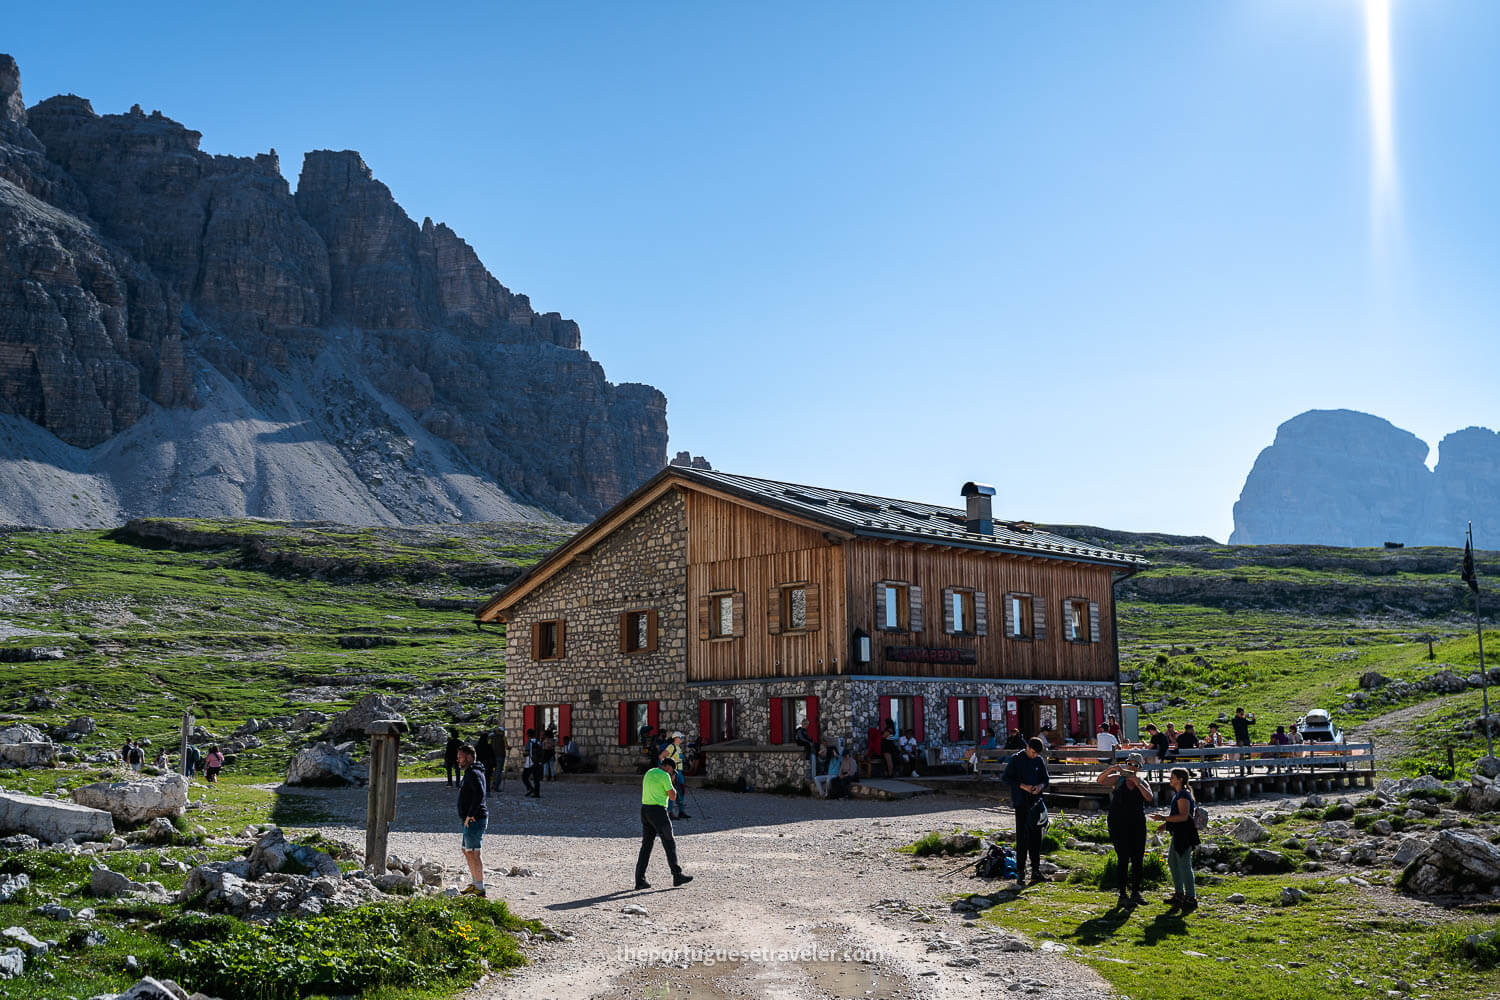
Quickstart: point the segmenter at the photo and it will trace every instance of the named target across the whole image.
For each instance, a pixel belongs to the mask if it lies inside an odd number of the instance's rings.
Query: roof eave
[[[990,544],[964,539],[956,539],[909,533],[880,531],[867,529],[853,529],[855,534],[860,537],[928,544],[979,551],[1031,556],[1052,560],[1115,567],[1130,567],[1138,570],[1147,568],[1150,563],[1142,559],[1105,559],[1080,555],[1072,555],[1005,544],[1001,542]]]

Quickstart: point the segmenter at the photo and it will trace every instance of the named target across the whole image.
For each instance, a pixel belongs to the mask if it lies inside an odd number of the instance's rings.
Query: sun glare
[[[1364,0],[1364,13],[1366,44],[1366,65],[1371,137],[1372,206],[1377,240],[1383,235],[1395,210],[1396,191],[1393,110],[1393,74],[1391,48],[1391,13],[1390,0]]]

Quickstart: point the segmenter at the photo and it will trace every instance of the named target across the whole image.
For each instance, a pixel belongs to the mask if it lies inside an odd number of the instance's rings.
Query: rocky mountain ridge
[[[355,151],[308,152],[294,194],[273,151],[252,157],[211,155],[199,149],[200,134],[155,111],[100,115],[81,97],[60,95],[26,109],[14,60],[0,55],[0,482],[0,522],[62,527],[115,524],[140,515],[258,516],[365,524],[592,517],[666,464],[666,398],[648,385],[612,383],[582,348],[578,325],[555,312],[543,313],[492,277],[469,245],[443,223],[412,221]]]
[[[1380,546],[1389,541],[1410,545],[1463,545],[1466,522],[1473,520],[1481,547],[1495,548],[1500,537],[1500,433],[1474,426],[1446,435],[1439,445],[1439,461],[1434,469],[1427,469],[1428,446],[1414,435],[1372,415],[1346,410],[1311,410],[1279,426],[1274,443],[1259,454],[1235,506],[1231,544],[1318,544],[1348,546]]]

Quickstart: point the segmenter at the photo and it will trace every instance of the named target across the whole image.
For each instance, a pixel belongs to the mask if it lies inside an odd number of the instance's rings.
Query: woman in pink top
[[[224,756],[216,745],[212,745],[205,759],[205,774],[208,782],[215,783],[217,775],[224,765]]]

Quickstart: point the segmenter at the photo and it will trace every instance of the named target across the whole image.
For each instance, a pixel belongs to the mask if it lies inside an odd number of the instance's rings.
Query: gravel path
[[[562,780],[545,785],[542,800],[524,799],[514,778],[492,801],[484,858],[491,897],[505,898],[519,915],[539,919],[564,937],[527,946],[532,965],[472,990],[468,1000],[523,996],[530,1000],[645,997],[726,1000],[733,998],[901,997],[955,1000],[1004,992],[1053,1000],[1087,1000],[1111,995],[1098,975],[1056,953],[1006,951],[1010,936],[952,914],[943,896],[984,885],[969,879],[937,880],[941,865],[920,868],[893,849],[928,831],[1008,826],[1008,810],[976,797],[936,794],[899,802],[837,801],[691,790],[687,802],[691,818],[676,824],[680,861],[696,881],[674,890],[658,845],[648,876],[656,889],[633,890],[633,866],[639,843],[639,797],[636,782],[613,784]],[[405,857],[426,856],[447,865],[447,883],[462,884],[453,791],[440,779],[402,781],[390,850]],[[351,790],[318,793],[348,826],[324,827],[324,832],[363,847],[364,792]],[[648,953],[652,949],[763,954],[708,964],[690,953],[671,963]],[[531,870],[532,875],[506,876],[512,866]]]

